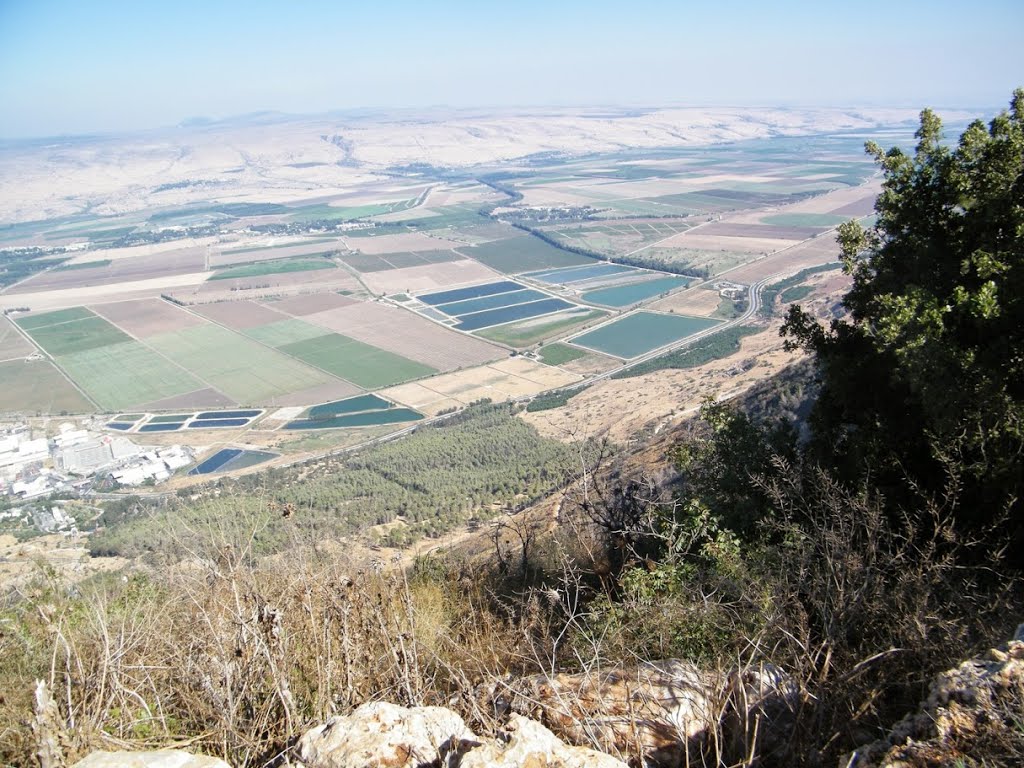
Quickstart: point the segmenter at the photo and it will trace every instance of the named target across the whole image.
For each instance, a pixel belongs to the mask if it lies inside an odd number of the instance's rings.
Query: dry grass
[[[10,598],[0,618],[0,763],[29,764],[42,745],[71,761],[92,750],[180,745],[223,757],[237,767],[280,764],[302,731],[370,700],[450,706],[482,734],[496,727],[492,695],[526,676],[574,670],[587,674],[672,656],[697,662],[711,681],[732,680],[706,704],[710,728],[660,756],[643,758],[640,742],[615,745],[633,764],[680,764],[718,766],[834,766],[837,756],[869,741],[916,704],[930,675],[1005,631],[1016,583],[962,567],[955,554],[964,546],[939,502],[902,521],[886,521],[871,495],[841,489],[824,475],[780,473],[784,480],[765,487],[778,513],[765,535],[771,546],[743,548],[706,513],[675,505],[656,482],[632,482],[613,471],[604,483],[578,482],[542,515],[505,517],[476,541],[488,555],[483,566],[456,559],[355,563],[303,525],[301,509],[267,507],[255,513],[235,514],[229,502],[197,527],[174,531],[178,543],[195,542],[184,557],[82,582],[72,589],[51,571]],[[278,515],[290,519],[292,539],[284,554],[258,559],[254,555],[269,521]],[[32,732],[36,680],[43,680],[54,701]],[[586,738],[599,745],[606,734],[587,732]]]

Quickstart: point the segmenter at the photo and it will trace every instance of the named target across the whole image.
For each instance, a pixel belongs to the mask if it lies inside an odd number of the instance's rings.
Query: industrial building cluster
[[[31,428],[25,424],[0,425],[0,493],[24,500],[36,499],[56,493],[80,493],[98,486],[111,488],[158,483],[169,478],[175,471],[192,463],[194,458],[191,449],[183,446],[155,447],[139,446],[126,437],[82,429],[71,423],[63,423],[52,437],[34,437]]]

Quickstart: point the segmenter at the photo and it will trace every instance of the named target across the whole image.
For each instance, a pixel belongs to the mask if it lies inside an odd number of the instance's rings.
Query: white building
[[[65,429],[68,425],[62,425],[60,434],[54,437],[53,442],[58,449],[64,449],[85,443],[89,440],[89,434],[86,430],[80,429]]]
[[[176,445],[169,448],[158,450],[157,455],[171,472],[186,466],[192,463],[192,457],[180,446]]]
[[[82,475],[89,474],[102,467],[112,462],[114,457],[109,444],[101,440],[92,439],[82,443],[58,450],[55,456],[55,462],[58,468],[67,472]]]
[[[30,463],[44,461],[49,458],[49,444],[45,438],[34,440],[22,440],[16,435],[5,438],[0,446],[0,467],[19,467]]]

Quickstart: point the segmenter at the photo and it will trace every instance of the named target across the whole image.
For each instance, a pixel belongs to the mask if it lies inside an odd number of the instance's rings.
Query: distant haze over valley
[[[624,109],[597,107],[484,110],[426,110],[378,111],[359,116],[296,116],[262,113],[222,121],[190,120],[176,128],[124,134],[0,143],[0,175],[6,182],[0,190],[0,222],[8,223],[84,213],[103,215],[210,200],[225,202],[284,202],[345,193],[392,170],[415,171],[415,166],[451,168],[505,164],[543,153],[578,155],[633,149],[697,146],[777,136],[797,136],[836,132],[874,131],[889,126],[906,126],[916,120],[917,109],[879,108],[712,108]],[[943,112],[949,122],[964,119],[968,112]]]

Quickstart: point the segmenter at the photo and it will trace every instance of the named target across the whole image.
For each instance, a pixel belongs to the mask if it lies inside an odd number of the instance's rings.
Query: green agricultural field
[[[112,261],[108,259],[102,259],[94,261],[84,262],[73,264],[63,264],[55,268],[55,271],[67,271],[105,267],[110,265]]]
[[[572,339],[572,343],[622,358],[632,358],[719,324],[716,320],[678,315],[664,315],[646,312],[638,312]]]
[[[186,421],[195,415],[194,413],[188,413],[186,414],[171,414],[154,416],[149,419],[147,423],[151,424],[172,423],[180,423]]]
[[[840,215],[824,213],[783,213],[760,217],[761,223],[779,226],[806,227],[822,227],[829,228],[834,227],[853,218]]]
[[[325,329],[297,319],[290,318],[276,322],[247,329],[241,332],[247,336],[259,342],[277,348],[293,343],[324,335]]]
[[[321,418],[365,411],[385,410],[395,407],[393,403],[374,394],[368,394],[322,404],[309,408],[304,417],[309,418]]]
[[[514,237],[479,244],[475,246],[459,248],[460,252],[498,271],[511,274],[557,267],[581,265],[595,263],[595,259],[585,256],[568,252],[555,247],[536,237],[522,235]]]
[[[490,340],[520,348],[526,347],[585,323],[592,322],[606,316],[607,313],[599,310],[592,310],[584,312],[576,311],[558,313],[540,318],[534,318],[515,323],[492,327],[476,332],[475,335]]]
[[[568,345],[559,343],[543,346],[539,351],[540,358],[543,363],[554,366],[560,365],[586,356],[587,352],[581,349],[572,347]]]
[[[303,222],[322,220],[351,220],[370,217],[409,209],[415,206],[417,198],[407,200],[350,207],[339,207],[322,204],[295,208],[292,217],[292,221]]]
[[[242,405],[266,404],[283,395],[328,383],[332,379],[327,374],[220,326],[203,325],[156,336],[146,340],[148,344],[174,362],[201,377],[206,382]]]
[[[53,364],[45,360],[28,362],[18,360],[0,363],[0,412],[39,413],[59,414],[64,413],[88,413],[96,408],[67,380]]]
[[[216,280],[251,277],[258,276],[334,268],[335,264],[326,258],[299,258],[266,261],[248,264],[217,271],[209,280]]]
[[[74,307],[72,308],[37,314],[15,319],[16,323],[24,330],[29,331],[39,328],[87,318],[96,317],[94,313],[84,307]]]
[[[740,348],[740,342],[744,337],[758,333],[761,329],[754,326],[735,326],[705,338],[682,349],[665,354],[612,375],[615,379],[633,377],[664,369],[685,369],[694,368],[730,355]]]
[[[367,389],[383,387],[436,373],[436,369],[336,333],[331,333],[281,346],[281,351]]]
[[[121,410],[204,388],[204,383],[136,340],[120,343],[65,354],[55,359],[62,369],[103,409],[109,411]]]
[[[107,346],[131,342],[132,338],[105,319],[97,316],[90,317],[26,330],[35,342],[48,353],[55,357]]]
[[[811,285],[801,285],[786,289],[779,294],[780,301],[783,303],[790,303],[802,300],[812,293],[814,289]]]

